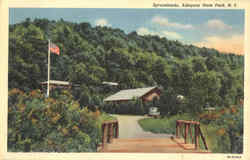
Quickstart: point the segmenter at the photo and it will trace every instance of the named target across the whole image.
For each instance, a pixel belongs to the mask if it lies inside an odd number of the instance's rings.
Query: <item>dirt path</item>
[[[140,116],[122,115],[112,115],[118,118],[119,124],[119,138],[169,138],[173,135],[167,134],[156,134],[149,132],[144,131],[140,126],[138,123],[138,120],[145,118],[144,116]]]

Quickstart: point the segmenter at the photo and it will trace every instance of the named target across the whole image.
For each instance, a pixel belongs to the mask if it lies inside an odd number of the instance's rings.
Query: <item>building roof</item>
[[[118,83],[114,82],[108,82],[104,81],[103,83],[102,81],[102,84],[113,85],[114,86],[118,86]]]
[[[51,83],[49,84],[63,85],[70,85],[70,82],[64,81],[52,80],[48,81]],[[49,82],[47,81],[43,82],[40,83],[42,84],[46,84]]]
[[[128,100],[132,100],[134,98],[139,98],[145,95],[152,90],[158,87],[155,86],[153,87],[142,88],[132,89],[122,90],[113,95],[110,96],[104,99],[104,101],[115,101]]]

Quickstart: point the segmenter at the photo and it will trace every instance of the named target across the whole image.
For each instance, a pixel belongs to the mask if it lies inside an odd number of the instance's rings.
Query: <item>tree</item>
[[[194,72],[205,72],[207,70],[207,66],[206,66],[204,58],[198,57],[196,59],[196,57],[192,59],[193,69]]]
[[[206,103],[208,103],[212,106],[214,106],[218,105],[221,100],[220,96],[219,95],[219,91],[221,87],[221,83],[219,78],[216,72],[210,71],[208,72],[198,72],[194,74],[192,84],[191,90],[189,95],[187,95],[189,110],[192,110],[196,112],[201,112]]]
[[[219,88],[219,96],[213,100],[212,105],[217,106],[224,106],[235,103],[244,97],[243,87],[244,79],[244,56],[240,56],[231,54],[226,55],[219,52],[214,49],[203,48],[199,48],[192,45],[185,45],[178,41],[173,41],[155,36],[141,36],[134,32],[127,34],[122,30],[109,27],[92,27],[88,22],[76,23],[68,22],[64,20],[52,21],[45,19],[38,19],[32,20],[28,19],[23,22],[14,25],[10,25],[9,44],[10,49],[9,56],[9,88],[18,88],[24,90],[31,90],[40,87],[40,82],[47,80],[47,60],[48,38],[58,45],[61,51],[60,56],[51,54],[51,79],[68,81],[80,86],[85,90],[77,90],[78,95],[74,94],[76,99],[80,98],[81,104],[87,105],[93,103],[92,97],[104,97],[118,90],[123,89],[145,87],[157,85],[163,86],[166,90],[172,87],[173,94],[186,96],[190,104],[194,103],[202,105],[207,101],[212,101],[212,95],[217,95]],[[108,90],[102,89],[101,84],[102,81],[118,82],[120,84],[116,90]],[[208,97],[199,98],[199,96],[205,95],[212,90]],[[172,97],[173,105],[176,97]]]

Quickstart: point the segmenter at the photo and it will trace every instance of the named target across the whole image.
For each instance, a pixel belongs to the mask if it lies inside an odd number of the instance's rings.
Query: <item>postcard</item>
[[[2,1],[1,7],[1,60],[1,151],[3,159],[165,159],[176,159],[180,160],[193,159],[243,159],[249,159],[248,120],[249,73],[248,68],[249,36],[249,2],[232,0],[228,1],[220,0],[213,1],[197,0],[182,1],[152,0],[147,2],[137,1],[119,2],[106,0],[101,2],[93,1],[35,1],[23,0],[21,1]]]

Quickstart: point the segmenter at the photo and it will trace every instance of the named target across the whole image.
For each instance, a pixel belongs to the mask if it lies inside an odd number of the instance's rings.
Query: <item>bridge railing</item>
[[[196,121],[178,120],[176,122],[176,138],[184,137],[184,142],[186,145],[191,138],[191,144],[195,144],[195,149],[199,149],[199,137],[201,137],[201,139],[204,145],[206,150],[208,150],[208,147],[205,138],[202,133],[200,126],[200,123]]]
[[[107,143],[112,143],[113,138],[118,138],[119,136],[119,125],[117,120],[112,120],[110,121],[104,121],[102,124],[102,145],[103,149],[105,145]]]

